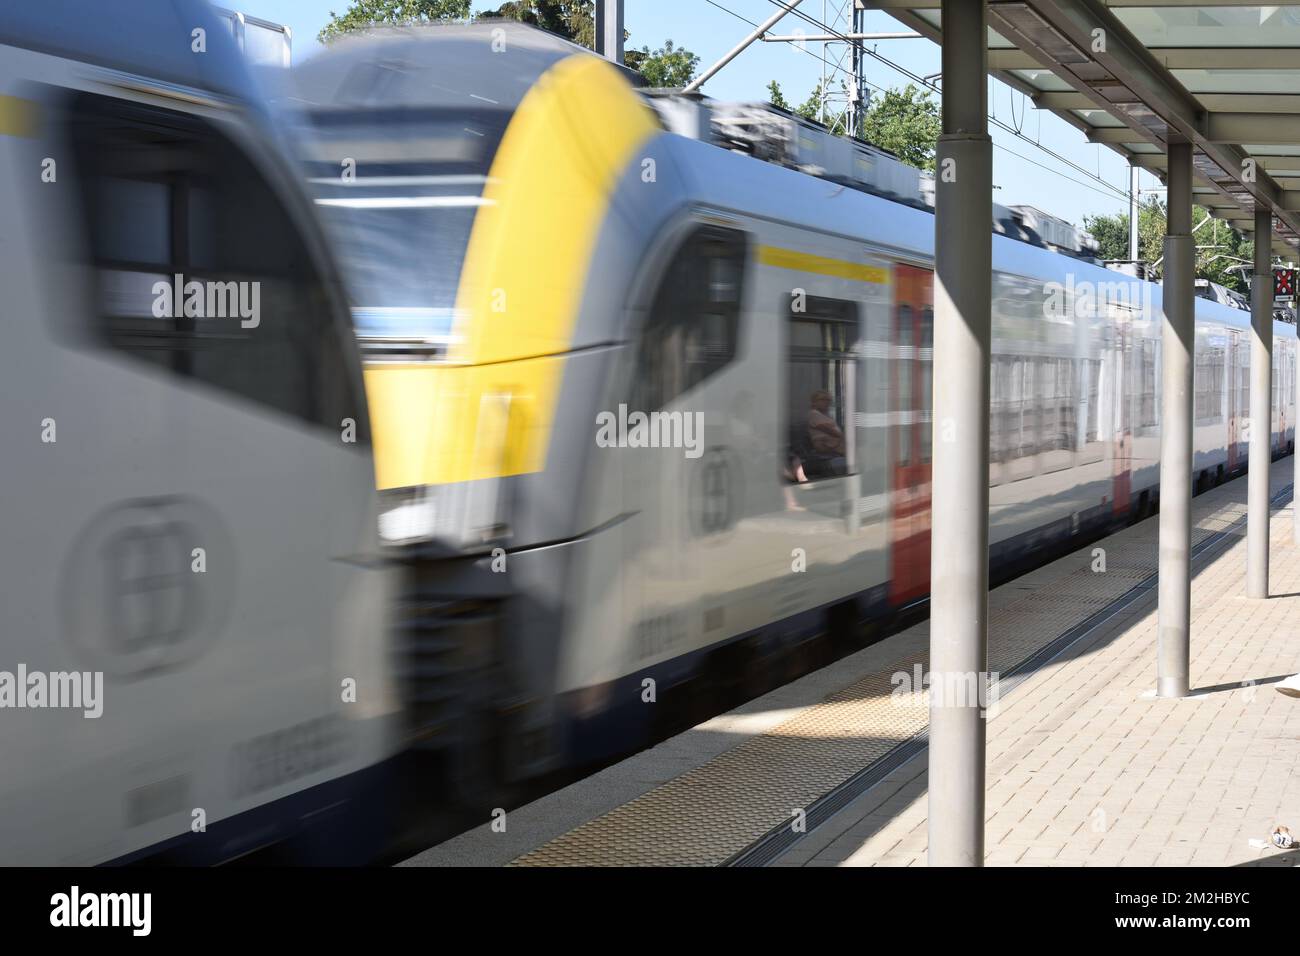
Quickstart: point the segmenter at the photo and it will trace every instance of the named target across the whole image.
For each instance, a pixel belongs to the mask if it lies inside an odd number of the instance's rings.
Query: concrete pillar
[[[937,145],[934,364],[932,582],[930,654],[931,694],[929,753],[929,864],[979,867],[984,859],[985,731],[982,697],[972,700],[971,688],[983,688],[987,666],[989,402],[991,335],[991,241],[992,143],[987,131],[986,0],[944,0],[942,8],[943,68],[942,132]]]
[[[623,0],[596,0],[595,9],[595,36],[596,52],[603,57],[615,63],[622,64],[624,59],[624,7]]]
[[[1273,282],[1271,265],[1272,213],[1267,207],[1257,206],[1255,216],[1255,233],[1254,278],[1251,297],[1252,313],[1250,376],[1250,417],[1248,495],[1248,553],[1246,593],[1248,598],[1267,598],[1269,593],[1269,476],[1271,459],[1272,329]]]
[[[1157,694],[1161,697],[1185,697],[1189,690],[1191,505],[1193,460],[1192,452],[1193,386],[1195,331],[1195,248],[1191,220],[1192,148],[1189,143],[1169,143],[1168,150],[1167,234],[1164,243],[1161,452],[1160,473],[1158,656]]]

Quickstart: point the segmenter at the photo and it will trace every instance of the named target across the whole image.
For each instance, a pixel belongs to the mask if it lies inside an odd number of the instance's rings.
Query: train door
[[[891,396],[891,536],[890,601],[897,606],[928,594],[930,579],[932,351],[933,321],[932,272],[900,264],[896,268],[890,392]]]
[[[751,381],[739,359],[742,303],[753,245],[752,235],[737,225],[705,222],[693,216],[679,223],[655,246],[665,254],[648,288],[626,396],[610,404],[627,423],[618,425],[610,456],[621,474],[622,508],[634,517],[623,531],[622,588],[630,640],[609,642],[605,660],[596,666],[588,658],[575,680],[602,681],[657,664],[661,691],[686,679],[690,668],[687,652],[740,630],[746,609],[726,597],[740,592],[753,573],[740,522],[748,447],[734,436],[745,433],[744,410],[753,405]]]

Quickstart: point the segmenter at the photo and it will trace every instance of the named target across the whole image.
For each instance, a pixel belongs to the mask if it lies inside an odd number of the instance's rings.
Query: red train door
[[[931,441],[933,304],[931,271],[898,264],[895,270],[895,295],[890,366],[891,529],[890,602],[897,606],[919,599],[929,592],[930,576]]]

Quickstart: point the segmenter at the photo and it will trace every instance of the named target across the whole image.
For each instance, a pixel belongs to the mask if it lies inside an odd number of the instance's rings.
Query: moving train
[[[320,207],[346,260],[370,406],[385,538],[409,560],[398,667],[411,739],[513,780],[636,745],[665,706],[751,672],[817,633],[909,609],[929,589],[934,216],[921,202],[852,179],[885,157],[861,147],[838,178],[774,161],[813,132],[770,113],[767,125],[785,133],[747,146],[697,98],[643,96],[619,69],[567,43],[522,26],[487,21],[467,27],[383,31],[338,42],[294,71],[299,146]],[[995,575],[1027,566],[1052,548],[1150,514],[1158,501],[1161,289],[1051,248],[1034,230],[1006,221],[992,235],[994,275],[990,488],[991,559]],[[1245,468],[1250,313],[1197,299],[1194,475],[1203,488]],[[1294,449],[1296,328],[1276,324],[1273,451]]]
[[[279,842],[299,859],[368,860],[388,837],[365,829],[383,814],[360,815],[338,828],[349,808],[381,806],[398,744],[400,700],[392,683],[386,620],[397,572],[379,557],[373,458],[359,356],[336,267],[300,178],[256,95],[226,26],[200,1],[8,4],[0,21],[0,286],[7,344],[0,352],[0,443],[4,458],[0,532],[0,863],[47,865],[156,860],[218,862]]]

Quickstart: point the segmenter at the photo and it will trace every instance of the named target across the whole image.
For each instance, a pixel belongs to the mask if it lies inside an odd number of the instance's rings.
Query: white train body
[[[335,817],[397,746],[386,629],[391,573],[376,557],[375,500],[367,414],[353,336],[309,203],[248,95],[243,68],[204,3],[73,3],[56,0],[0,16],[0,284],[7,342],[0,354],[0,445],[4,450],[0,543],[0,863],[89,864],[155,855],[214,861],[232,858]],[[245,311],[173,316],[153,287],[190,280],[235,282]],[[89,717],[69,692],[82,676],[99,712]],[[208,32],[202,56],[191,49],[193,29]]]
[[[899,337],[899,307],[931,307],[933,216],[926,212],[837,186],[696,141],[665,135],[655,142],[661,166],[683,170],[688,201],[664,230],[665,247],[692,222],[734,230],[746,250],[734,358],[663,410],[705,416],[702,460],[653,448],[604,450],[595,460],[608,460],[587,500],[617,499],[629,520],[603,535],[576,581],[559,690],[582,692],[842,600],[863,595],[896,606],[924,595],[929,549],[900,560],[895,550],[928,528],[928,454],[907,456],[907,442],[925,444],[931,427],[928,388],[901,399],[897,390],[909,375],[928,383],[931,357],[925,334]],[[990,539],[994,564],[1025,556],[1040,544],[1128,518],[1156,497],[1159,459],[1161,288],[1087,263],[994,235],[993,363],[991,381]],[[801,296],[852,306],[859,317],[853,373],[860,384],[849,414],[857,424],[854,474],[792,484],[781,482],[784,435],[793,405],[787,387],[792,299]],[[1197,298],[1195,481],[1218,481],[1245,468],[1250,314]],[[1294,445],[1296,328],[1276,323],[1273,448],[1282,455]],[[602,408],[617,408],[621,390],[637,376],[631,350]],[[710,464],[729,473],[721,486],[699,485]],[[1095,311],[1070,301],[1086,288],[1103,302]],[[662,251],[656,249],[644,273],[663,278]],[[721,509],[717,533],[701,533],[700,522]],[[660,641],[646,647],[635,638],[648,624]],[[639,316],[653,309],[649,295],[628,310]],[[877,279],[845,278],[846,263]],[[601,568],[619,568],[620,581],[611,583]],[[898,293],[910,272],[910,299]]]

